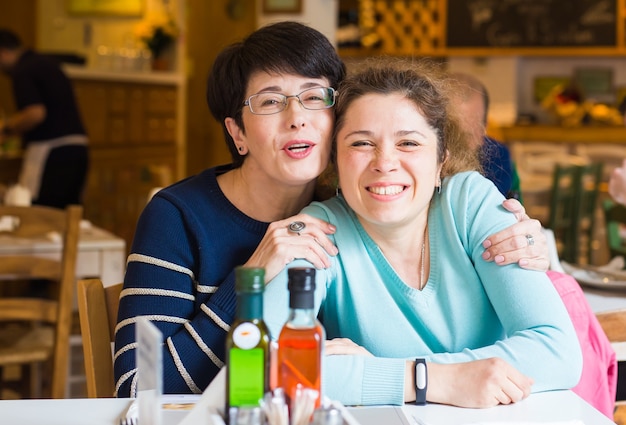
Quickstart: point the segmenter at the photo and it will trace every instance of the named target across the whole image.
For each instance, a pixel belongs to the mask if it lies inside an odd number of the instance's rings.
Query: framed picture
[[[600,101],[614,100],[613,70],[610,68],[578,68],[574,70],[574,79],[583,92],[585,97],[593,98]]]
[[[302,9],[302,0],[263,0],[263,13],[267,14],[288,13],[301,13]]]
[[[565,85],[569,83],[571,77],[563,76],[537,76],[534,80],[533,85],[534,95],[534,99],[536,103],[541,103],[544,99],[556,86],[561,85]]]
[[[143,16],[144,0],[66,0],[66,4],[67,12],[72,15],[87,15],[110,16],[123,16],[134,17]]]

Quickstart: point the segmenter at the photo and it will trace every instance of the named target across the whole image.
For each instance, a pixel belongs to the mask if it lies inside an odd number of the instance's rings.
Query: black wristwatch
[[[426,405],[426,396],[428,380],[427,368],[425,359],[421,358],[417,358],[415,361],[414,375],[415,383],[416,398],[415,405]]]

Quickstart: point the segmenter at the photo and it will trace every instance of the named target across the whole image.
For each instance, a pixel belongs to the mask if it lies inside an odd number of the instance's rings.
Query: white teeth
[[[375,186],[377,187],[372,187],[368,188],[369,191],[376,194],[383,195],[394,195],[399,193],[403,191],[405,187],[401,186],[383,186],[385,187]]]
[[[307,144],[295,144],[293,145],[292,145],[288,148],[290,151],[299,150],[303,150],[308,148],[310,146]]]

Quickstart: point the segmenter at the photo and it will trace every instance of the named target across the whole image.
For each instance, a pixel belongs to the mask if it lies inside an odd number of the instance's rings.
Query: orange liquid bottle
[[[290,268],[288,272],[289,279],[288,288],[290,292],[289,309],[289,317],[282,329],[278,339],[278,386],[284,389],[289,405],[295,396],[298,385],[318,391],[319,396],[316,401],[315,407],[319,407],[321,400],[322,357],[325,338],[325,331],[322,324],[317,320],[314,311],[315,269],[311,268]]]

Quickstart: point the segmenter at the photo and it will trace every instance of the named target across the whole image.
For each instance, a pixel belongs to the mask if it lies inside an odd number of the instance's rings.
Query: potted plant
[[[169,69],[169,64],[164,54],[174,43],[178,35],[178,29],[172,17],[167,15],[154,15],[138,24],[135,29],[136,36],[151,53],[152,59],[152,69],[157,70]]]

